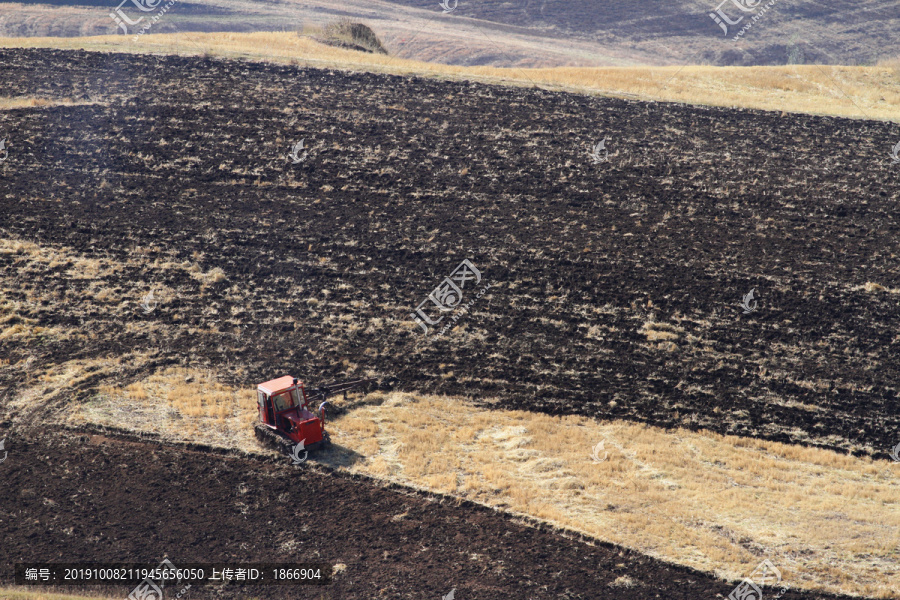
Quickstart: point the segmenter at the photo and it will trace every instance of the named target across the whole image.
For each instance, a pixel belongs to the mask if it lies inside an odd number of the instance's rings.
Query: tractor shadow
[[[366,459],[366,456],[344,446],[332,442],[328,448],[323,450],[316,455],[314,459],[317,463],[334,468],[343,467],[349,467],[357,463]]]
[[[331,420],[338,420],[355,409],[367,406],[380,406],[385,402],[386,396],[382,393],[370,393],[362,396],[351,399],[338,400],[333,403],[332,408],[333,412],[331,416]]]

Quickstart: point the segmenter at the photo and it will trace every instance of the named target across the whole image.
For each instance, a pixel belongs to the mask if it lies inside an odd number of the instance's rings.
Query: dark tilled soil
[[[60,263],[32,263],[27,252],[0,254],[0,280],[6,300],[19,306],[8,322],[55,328],[68,334],[0,338],[0,351],[12,364],[0,370],[0,389],[13,398],[18,385],[66,360],[141,354],[148,362],[122,367],[121,384],[165,363],[210,368],[244,388],[284,371],[314,382],[365,372],[399,377],[401,389],[497,398],[504,407],[625,419],[816,445],[884,457],[898,441],[898,296],[865,283],[899,289],[900,170],[887,155],[900,136],[897,125],[832,118],[625,101],[535,90],[213,60],[36,50],[1,50],[0,83],[5,95],[65,98],[88,104],[7,110],[0,113],[0,136],[8,136],[9,158],[0,165],[0,234],[70,252]],[[445,337],[425,336],[408,315],[465,257],[472,260],[492,287]],[[70,254],[126,265],[115,271],[80,279]],[[150,315],[140,311],[141,296],[160,285],[172,292]],[[224,271],[224,280],[203,282],[172,262]],[[64,400],[84,398],[104,377],[98,374],[71,382],[79,393]],[[594,165],[587,151],[605,137],[609,160]],[[744,315],[738,302],[755,287],[758,310]],[[298,165],[286,155],[303,138],[307,155]],[[21,366],[30,355],[36,366],[26,374]]]
[[[0,496],[0,581],[10,582],[15,562],[143,562],[155,566],[165,555],[176,565],[192,562],[321,562],[347,565],[329,587],[191,588],[187,597],[335,599],[441,598],[455,588],[457,600],[564,599],[725,598],[734,586],[697,572],[673,566],[605,544],[590,545],[552,531],[536,529],[479,506],[380,487],[366,480],[252,459],[176,450],[170,447],[103,436],[49,435],[33,441],[12,434],[7,440],[8,459],[0,465],[4,491]],[[837,596],[790,592],[783,599],[829,599]],[[94,590],[109,595],[130,590],[104,587]]]

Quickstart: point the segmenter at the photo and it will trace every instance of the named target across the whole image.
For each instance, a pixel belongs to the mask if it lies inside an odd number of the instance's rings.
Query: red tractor
[[[329,395],[343,392],[345,396],[348,390],[374,382],[374,379],[361,379],[335,383],[310,389],[308,393],[303,382],[288,375],[259,384],[257,389],[258,399],[259,422],[255,426],[256,439],[290,455],[293,447],[302,441],[304,450],[316,450],[326,446],[329,442],[325,427],[325,405]]]

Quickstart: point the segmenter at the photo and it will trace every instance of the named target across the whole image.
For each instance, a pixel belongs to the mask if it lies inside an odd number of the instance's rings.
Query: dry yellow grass
[[[216,267],[204,273],[196,263],[190,268],[192,277],[206,285],[219,282],[227,278],[226,277],[224,270],[219,267]]]
[[[7,110],[21,108],[26,108],[50,106],[61,106],[59,105],[69,106],[90,104],[90,102],[78,102],[71,99],[66,99],[52,100],[43,98],[24,96],[18,97],[0,97],[0,110]]]
[[[672,432],[624,422],[600,422],[578,417],[555,418],[521,411],[484,411],[453,398],[425,397],[397,393],[384,396],[382,405],[361,407],[328,425],[334,443],[366,458],[354,461],[351,453],[335,451],[318,458],[335,466],[413,486],[449,494],[540,519],[676,563],[687,565],[731,579],[741,579],[766,556],[775,562],[793,587],[887,598],[894,597],[900,586],[900,558],[896,549],[900,536],[900,511],[896,505],[900,486],[900,465],[850,457],[826,451],[750,439],[681,430]]]
[[[769,67],[585,67],[533,69],[453,66],[350,51],[323,45],[292,33],[271,32],[147,34],[134,41],[132,36],[103,36],[68,38],[0,38],[0,47],[47,47],[110,51],[203,54],[382,72],[474,79],[495,83],[538,85],[581,92],[628,96],[645,99],[725,106],[737,106],[781,111],[900,121],[900,80],[896,63],[888,62],[870,67],[804,65]]]
[[[124,364],[141,364],[147,357],[138,353],[134,353],[111,358],[79,359],[49,366],[32,357],[19,361],[19,366],[24,369],[25,375],[18,381],[19,385],[4,407],[18,422],[36,422],[47,418],[46,408],[58,400],[65,403],[70,396],[73,387],[84,383],[87,379],[96,377],[113,378],[119,372]],[[69,410],[60,416],[67,418],[73,416]]]
[[[779,443],[683,430],[671,431],[619,421],[601,422],[579,417],[556,418],[527,412],[479,409],[457,398],[375,393],[328,425],[334,446],[311,457],[313,461],[427,490],[450,494],[518,514],[527,515],[672,562],[697,568],[733,580],[746,576],[765,556],[777,564],[792,587],[891,599],[900,587],[900,509],[900,468],[898,464]],[[75,411],[75,422],[91,421],[157,432],[167,438],[261,452],[251,430],[256,417],[253,389],[234,389],[197,370],[170,369],[124,388],[107,387],[91,402]]]
[[[646,336],[648,341],[668,341],[680,339],[680,335],[684,333],[684,329],[669,324],[652,321],[646,321],[638,332]]]
[[[227,279],[221,267],[214,267],[205,272],[198,263],[185,260],[177,262],[156,258],[151,262],[141,253],[140,248],[134,248],[131,256],[124,261],[103,257],[90,257],[66,247],[55,247],[14,239],[0,238],[0,255],[13,262],[22,273],[29,271],[37,274],[56,267],[66,266],[65,275],[69,280],[88,282],[90,297],[108,310],[112,307],[121,313],[140,309],[140,303],[148,292],[146,287],[151,287],[155,306],[163,306],[172,301],[176,294],[174,290],[160,283],[149,284],[153,279],[161,279],[157,273],[173,270],[178,270],[188,274],[203,285],[204,290],[210,285]],[[60,334],[59,328],[48,328],[32,327],[37,321],[21,315],[23,302],[4,301],[3,286],[0,284],[0,338]],[[124,281],[118,277],[122,270],[129,267],[139,267],[148,271],[147,281]],[[45,286],[35,285],[29,292],[31,301],[37,304],[42,301],[59,302]],[[3,323],[17,321],[15,325],[5,329]],[[137,327],[137,323],[126,323],[125,327]],[[16,291],[23,291],[17,283]]]
[[[852,288],[853,291],[863,290],[870,293],[884,292],[892,294],[896,294],[900,293],[900,288],[887,288],[880,284],[873,282],[867,282],[863,285]]]
[[[190,441],[246,450],[259,450],[251,427],[256,418],[255,389],[236,389],[219,382],[213,373],[179,368],[171,368],[124,387],[104,384],[90,401],[77,407],[69,419],[72,424],[92,423],[160,434],[167,439]]]

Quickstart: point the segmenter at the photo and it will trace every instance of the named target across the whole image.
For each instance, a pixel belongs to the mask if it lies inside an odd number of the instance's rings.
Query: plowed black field
[[[0,166],[0,229],[4,236],[68,248],[87,256],[142,261],[100,281],[136,302],[155,283],[175,289],[175,297],[152,312],[126,315],[158,323],[160,334],[130,333],[121,327],[121,307],[79,293],[90,281],[70,279],[63,264],[50,273],[24,274],[12,255],[0,257],[3,275],[40,325],[87,328],[98,337],[89,344],[46,341],[39,347],[19,347],[13,339],[0,340],[1,352],[17,360],[33,354],[40,362],[164,348],[165,360],[249,365],[252,381],[284,369],[315,379],[346,375],[349,364],[397,376],[407,390],[500,397],[507,407],[632,419],[847,449],[883,457],[898,437],[898,295],[863,285],[898,288],[900,169],[888,156],[900,129],[887,123],[626,101],[533,90],[231,62],[48,51],[4,50],[0,75],[5,94],[69,99],[97,104],[7,110],[0,117],[11,155]],[[426,338],[408,315],[466,257],[492,286],[461,321],[467,331]],[[182,271],[153,268],[154,260],[190,260],[198,254],[201,269],[222,268],[226,278],[205,287]],[[29,305],[29,289],[54,289],[66,307]],[[606,137],[607,161],[595,165],[587,152]],[[745,315],[738,303],[753,288],[758,309]],[[286,155],[303,138],[307,157],[296,165]],[[0,384],[12,387],[18,375],[8,371]]]
[[[141,354],[146,361],[122,368],[118,384],[146,376],[147,369],[170,363],[207,367],[244,388],[286,371],[315,382],[367,372],[398,377],[400,389],[498,399],[499,406],[691,427],[885,457],[898,440],[898,254],[900,167],[887,156],[900,131],[886,123],[628,101],[537,90],[213,60],[2,49],[0,59],[1,94],[74,102],[0,111],[0,137],[8,140],[9,157],[0,163],[0,236],[60,253],[58,262],[28,263],[26,251],[0,253],[6,322],[48,328],[46,336],[0,335],[2,419],[25,425],[9,403],[21,385],[70,361]],[[632,571],[642,586],[615,590],[614,597],[708,598],[731,590],[708,578],[520,527],[499,515],[433,503],[315,472],[292,477],[281,467],[187,455],[168,448],[53,441],[36,441],[34,430],[14,440],[28,458],[4,463],[0,558],[155,560],[163,551],[184,561],[222,557],[279,560],[281,544],[292,537],[310,553],[349,564],[348,577],[329,592],[333,598],[403,598],[471,587],[479,598],[610,597],[607,579]],[[425,334],[408,316],[463,259],[471,260],[491,287],[445,335]],[[87,376],[28,413],[30,425],[52,422],[53,411],[90,395],[103,378]],[[73,271],[72,256],[123,265],[86,278]],[[160,285],[171,292],[147,313],[138,306],[144,293]],[[604,137],[607,151],[595,165],[588,152]],[[302,139],[306,158],[294,164],[287,154]],[[738,303],[753,288],[755,309],[745,314]],[[293,519],[298,512],[314,516],[306,533]],[[191,263],[208,278],[166,265]]]

